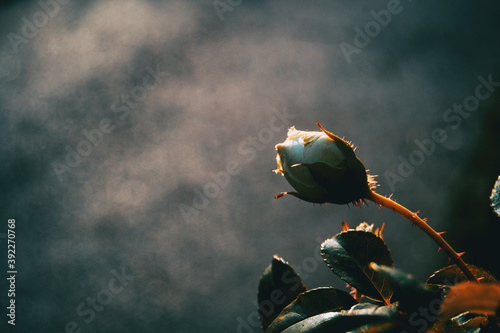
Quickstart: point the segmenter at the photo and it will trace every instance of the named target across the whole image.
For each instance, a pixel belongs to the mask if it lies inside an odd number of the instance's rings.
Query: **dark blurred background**
[[[286,138],[286,127],[314,130],[319,120],[327,129],[353,142],[364,165],[378,176],[379,194],[390,195],[411,210],[418,210],[437,231],[447,230],[445,239],[470,262],[500,275],[498,260],[500,219],[491,213],[488,198],[499,171],[500,3],[491,1],[355,1],[174,1],[102,0],[90,1],[47,0],[3,2],[0,12],[0,68],[1,268],[6,271],[7,219],[16,218],[16,327],[7,325],[4,311],[8,300],[6,279],[1,279],[2,328],[17,332],[259,332],[254,316],[258,278],[276,253],[302,272],[306,287],[345,286],[317,257],[319,243],[340,231],[343,219],[353,227],[362,221],[385,226],[384,235],[397,266],[423,281],[434,271],[448,264],[446,256],[422,232],[400,216],[371,204],[367,207],[313,205],[289,196],[275,201],[273,195],[291,188],[284,178],[270,172],[276,167],[274,145]],[[434,130],[443,129],[447,140],[430,144]]]

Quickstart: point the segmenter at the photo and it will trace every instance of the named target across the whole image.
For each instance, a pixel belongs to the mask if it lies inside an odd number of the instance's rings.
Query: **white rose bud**
[[[367,176],[365,167],[355,154],[350,144],[324,129],[317,123],[322,131],[300,131],[292,127],[288,130],[286,141],[276,145],[278,169],[273,171],[284,176],[290,184],[297,192],[283,192],[275,197],[278,198],[286,194],[290,194],[309,202],[318,203],[334,203],[338,204],[359,203],[370,193],[370,189],[374,184],[371,176]]]

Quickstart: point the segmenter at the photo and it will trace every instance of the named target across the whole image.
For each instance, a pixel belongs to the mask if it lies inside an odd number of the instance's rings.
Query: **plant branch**
[[[449,257],[462,271],[470,281],[479,282],[458,253],[444,240],[442,236],[433,229],[415,213],[412,212],[403,206],[390,199],[380,195],[373,191],[371,191],[366,199],[371,200],[381,206],[385,207],[394,211],[405,217],[422,230],[437,243],[440,248],[444,250]]]

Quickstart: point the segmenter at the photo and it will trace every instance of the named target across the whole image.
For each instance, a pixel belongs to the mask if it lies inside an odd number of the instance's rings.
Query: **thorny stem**
[[[385,207],[394,211],[405,217],[422,230],[439,245],[440,248],[446,252],[449,257],[462,271],[470,281],[479,282],[458,253],[444,240],[442,236],[433,229],[415,213],[412,212],[403,206],[390,199],[380,195],[373,191],[371,191],[366,199],[371,200],[381,206]]]

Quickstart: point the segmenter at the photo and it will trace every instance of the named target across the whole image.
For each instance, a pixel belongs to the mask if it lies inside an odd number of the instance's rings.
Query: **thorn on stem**
[[[277,199],[283,197],[283,196],[289,194],[286,192],[282,192],[280,193],[273,198]]]
[[[342,231],[346,231],[349,230],[349,227],[346,221],[342,221]]]

